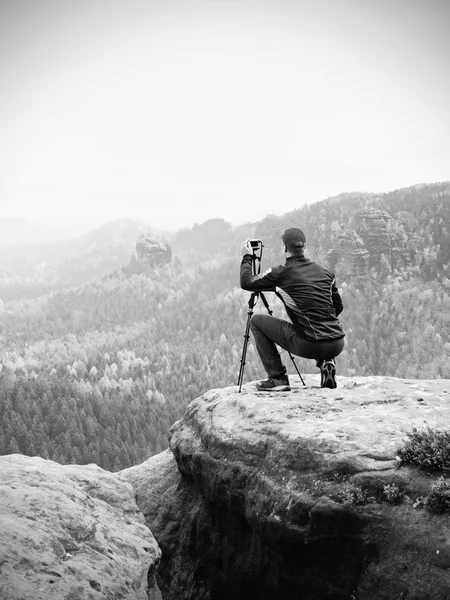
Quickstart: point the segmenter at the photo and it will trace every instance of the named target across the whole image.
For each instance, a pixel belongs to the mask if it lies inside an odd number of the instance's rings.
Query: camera
[[[258,251],[261,247],[262,249],[262,241],[260,240],[255,239],[251,239],[247,241],[250,247],[254,253]]]

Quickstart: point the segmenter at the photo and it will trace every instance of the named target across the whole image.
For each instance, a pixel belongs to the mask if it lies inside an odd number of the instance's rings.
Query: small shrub
[[[412,464],[429,471],[435,471],[450,472],[450,430],[433,430],[429,427],[422,430],[413,427],[412,433],[408,434],[409,438],[403,448],[399,450],[398,454],[401,464]]]
[[[450,513],[450,480],[445,479],[444,477],[440,477],[432,486],[430,495],[427,497],[426,506],[427,510],[435,514]]]
[[[355,505],[363,505],[374,502],[376,501],[375,497],[369,495],[367,491],[360,486],[355,484],[347,484],[344,488],[342,495],[342,500],[344,504]]]
[[[403,502],[405,496],[404,491],[400,489],[397,485],[393,483],[394,484],[388,484],[383,486],[383,491],[382,496],[384,500],[390,504],[397,505]]]

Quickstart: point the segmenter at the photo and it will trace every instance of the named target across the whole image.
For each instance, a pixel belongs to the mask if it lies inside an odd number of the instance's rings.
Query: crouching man
[[[254,259],[249,239],[242,243],[242,260],[240,270],[240,284],[242,289],[253,292],[271,291],[276,293],[283,302],[290,321],[279,319],[268,314],[255,313],[250,322],[251,328],[259,355],[269,378],[256,384],[259,391],[290,391],[289,380],[278,350],[277,345],[297,356],[315,360],[321,372],[321,388],[336,388],[336,372],[335,357],[341,353],[344,347],[344,333],[337,317],[343,310],[342,300],[337,288],[334,273],[304,257],[306,239],[302,229],[290,228],[283,233],[282,239],[286,260],[285,264],[270,269],[261,274],[254,275],[252,263]]]

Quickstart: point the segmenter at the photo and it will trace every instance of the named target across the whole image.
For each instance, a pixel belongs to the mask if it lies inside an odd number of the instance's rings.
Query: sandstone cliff
[[[172,259],[172,250],[167,241],[154,237],[150,237],[143,234],[138,239],[135,246],[137,252],[131,255],[129,262],[121,270],[128,276],[135,274],[142,274],[151,275],[154,271],[163,267],[171,263]]]
[[[165,241],[150,238],[142,234],[136,243],[136,252],[138,260],[144,265],[151,269],[164,266],[172,261],[172,252],[169,244]]]
[[[386,275],[394,270],[404,268],[411,264],[413,256],[413,251],[404,232],[387,212],[377,209],[365,209],[356,212],[351,222],[355,229],[344,225],[336,237],[333,249],[328,252],[327,259],[331,268],[339,273],[341,278],[351,276],[365,276],[372,267],[381,275]]]
[[[133,490],[129,482],[94,465],[83,466],[75,465],[64,466],[48,460],[17,455],[0,456],[0,600],[138,600],[160,600],[161,596],[154,580],[154,573],[160,558],[160,550],[136,505]]]
[[[160,585],[165,600],[267,600],[271,599],[334,600],[443,600],[450,597],[450,526],[448,516],[431,515],[424,509],[423,498],[428,494],[434,477],[398,464],[397,453],[414,426],[442,427],[450,422],[450,381],[402,380],[382,377],[340,378],[338,390],[320,390],[318,376],[308,376],[306,389],[296,381],[291,392],[272,394],[257,393],[250,383],[239,394],[236,387],[211,391],[190,404],[183,419],[172,426],[169,450],[136,467],[121,472],[134,484],[138,503],[161,548]]]
[[[369,268],[369,261],[370,255],[363,241],[357,233],[353,229],[348,229],[338,235],[334,248],[327,253],[327,259],[328,263],[333,270],[339,269],[339,273],[341,278],[352,276],[363,276],[367,275]]]

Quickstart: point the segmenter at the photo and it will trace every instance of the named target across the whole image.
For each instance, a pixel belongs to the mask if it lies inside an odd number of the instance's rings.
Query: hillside
[[[88,233],[72,239],[41,244],[0,245],[0,298],[8,300],[17,300],[21,298],[32,298],[50,292],[84,284],[96,280],[121,268],[129,259],[134,250],[137,238],[143,234],[150,234],[155,237],[163,235],[145,223],[131,219],[121,219],[107,224]]]
[[[260,237],[264,243],[263,269],[282,261],[279,238],[285,226],[301,226],[307,234],[307,256],[334,265],[345,308],[340,320],[346,333],[346,348],[338,359],[338,375],[353,376],[377,375],[429,379],[450,377],[449,183],[404,189],[377,197],[350,193],[280,216],[234,229],[220,218],[177,233],[170,242],[173,262],[144,274],[125,269],[142,226],[134,223],[115,232],[107,228],[77,242],[77,252],[95,251],[106,259],[94,268],[86,254],[76,255],[73,263],[61,262],[56,285],[44,277],[45,295],[29,287],[20,300],[20,288],[15,288],[15,300],[0,292],[0,454],[18,452],[66,462],[94,462],[107,469],[118,470],[135,464],[167,447],[167,430],[182,414],[188,402],[210,389],[236,383],[240,364],[249,295],[238,287],[239,241],[247,237]],[[262,378],[264,374],[254,347],[250,343],[244,381]],[[303,374],[316,373],[314,362],[298,358],[297,363]],[[277,299],[268,294],[269,302],[277,315],[285,315]],[[288,371],[295,372],[288,359]]]
[[[267,246],[277,248],[277,232],[295,224],[303,228],[307,236],[308,253],[311,258],[320,262],[331,260],[339,275],[339,258],[349,250],[359,251],[360,257],[366,250],[370,255],[363,271],[349,271],[344,266],[345,276],[367,275],[372,268],[375,279],[383,275],[408,273],[430,281],[443,276],[450,277],[450,182],[418,185],[380,195],[352,193],[340,195],[296,210],[279,217],[268,217],[258,224],[255,234],[265,240]]]

